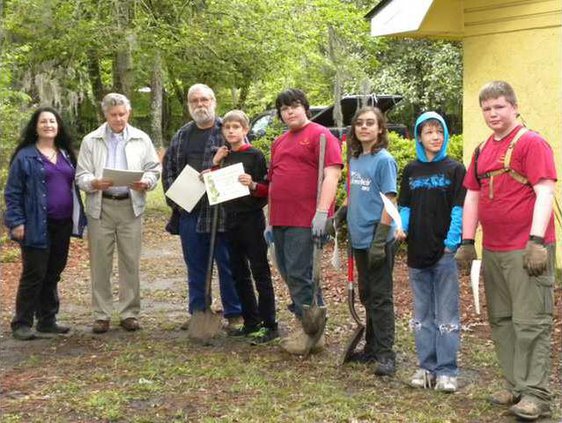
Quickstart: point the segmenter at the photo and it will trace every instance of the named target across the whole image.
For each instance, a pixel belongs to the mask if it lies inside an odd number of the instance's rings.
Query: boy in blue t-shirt
[[[407,260],[414,299],[414,315],[411,323],[414,333],[419,365],[410,382],[411,386],[419,388],[433,388],[438,391],[453,392],[457,390],[457,356],[460,340],[459,293],[458,273],[454,255],[461,241],[462,223],[462,210],[465,194],[462,184],[465,173],[464,166],[446,155],[449,138],[448,128],[442,117],[434,112],[425,112],[417,119],[414,131],[418,159],[411,162],[404,169],[398,202],[404,229],[396,235],[399,240],[407,239],[408,249]]]
[[[357,269],[359,294],[360,300],[366,311],[365,347],[363,352],[351,354],[350,361],[374,363],[374,373],[378,376],[392,376],[395,372],[395,353],[393,349],[395,336],[395,322],[393,298],[393,283],[392,274],[394,262],[394,229],[391,218],[384,208],[381,193],[393,201],[396,196],[397,165],[394,159],[386,149],[388,142],[384,116],[378,108],[365,107],[357,111],[352,121],[350,136],[351,157],[349,162],[350,184],[347,211],[347,219],[350,238]]]

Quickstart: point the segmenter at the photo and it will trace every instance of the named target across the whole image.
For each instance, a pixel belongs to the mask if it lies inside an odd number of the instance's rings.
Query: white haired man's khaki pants
[[[88,216],[88,241],[90,253],[90,261],[94,320],[110,320],[113,312],[113,298],[111,286],[111,277],[113,269],[113,257],[116,244],[118,255],[119,299],[117,310],[121,321],[131,317],[136,318],[140,311],[140,272],[139,267],[142,238],[142,216],[135,216],[133,210],[130,199],[124,199],[116,200],[103,198],[100,220]]]

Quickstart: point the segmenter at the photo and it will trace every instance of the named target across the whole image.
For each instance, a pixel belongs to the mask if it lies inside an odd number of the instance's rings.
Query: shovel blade
[[[222,327],[221,316],[209,310],[203,311],[198,311],[194,313],[189,323],[187,334],[190,339],[205,343],[206,342],[215,337],[220,333]]]
[[[350,359],[358,344],[362,338],[365,330],[365,326],[357,326],[352,335],[349,339],[343,352],[340,358],[340,365],[347,363]]]
[[[326,323],[327,308],[326,306],[310,305],[303,305],[303,313],[302,324],[304,332],[308,335],[314,337],[318,332],[323,331]]]

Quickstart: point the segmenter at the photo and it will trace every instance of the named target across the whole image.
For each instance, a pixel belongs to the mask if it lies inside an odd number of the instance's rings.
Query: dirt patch
[[[399,373],[396,378],[383,382],[375,379],[365,366],[353,365],[340,368],[336,365],[345,343],[355,326],[347,310],[346,263],[344,251],[340,251],[341,269],[335,270],[330,263],[333,246],[327,245],[322,266],[323,287],[329,308],[327,331],[328,350],[312,360],[288,356],[276,345],[249,347],[248,343],[222,336],[206,347],[192,343],[179,327],[186,319],[186,271],[178,238],[164,233],[165,215],[149,214],[145,220],[141,274],[142,304],[141,323],[144,329],[137,333],[126,333],[119,328],[116,315],[110,331],[102,336],[92,334],[87,243],[73,239],[68,265],[60,285],[61,302],[60,321],[73,327],[70,335],[19,343],[12,339],[9,327],[20,270],[20,263],[2,263],[0,342],[0,416],[16,416],[13,421],[39,421],[55,411],[62,421],[137,421],[170,421],[195,421],[206,418],[234,421],[261,421],[251,412],[264,413],[263,420],[344,421],[429,421],[439,415],[450,421],[510,421],[506,416],[486,405],[485,393],[501,384],[486,319],[485,297],[481,287],[482,315],[475,315],[468,278],[461,278],[461,304],[463,339],[460,357],[461,371],[459,395],[445,397],[426,392],[413,391],[406,387],[407,378],[416,365],[414,347],[408,325],[412,312],[412,299],[404,256],[398,255],[394,275],[394,290],[397,321],[397,343]],[[554,367],[552,385],[560,394],[561,290],[556,288],[557,317],[553,341]],[[286,308],[289,301],[286,286],[274,270],[278,310],[282,333],[289,332],[294,323]],[[214,307],[220,310],[220,302],[215,301]],[[187,399],[181,392],[190,392]],[[118,286],[114,283],[115,299]]]

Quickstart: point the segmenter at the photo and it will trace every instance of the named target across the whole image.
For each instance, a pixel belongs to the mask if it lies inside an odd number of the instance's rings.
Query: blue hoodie
[[[416,121],[414,129],[417,157],[419,162],[426,164],[426,166],[433,166],[436,162],[440,162],[447,159],[447,149],[449,142],[449,133],[448,128],[443,118],[436,112],[430,111],[420,115]],[[436,120],[441,124],[444,134],[444,139],[443,144],[440,150],[431,161],[427,159],[427,154],[418,134],[418,130],[422,123],[430,120]],[[443,243],[448,250],[455,251],[460,243],[462,232],[462,207],[458,205],[451,208],[449,229]],[[414,182],[420,185],[416,188],[429,189],[440,187],[446,187],[450,181],[442,179],[442,175],[437,174]],[[408,233],[411,211],[412,204],[411,207],[401,207],[400,212],[403,224],[404,231]]]
[[[431,119],[439,121],[444,131],[444,141],[441,149],[432,161],[435,162],[443,160],[447,155],[447,149],[449,141],[449,133],[448,128],[443,118],[436,112],[430,111],[431,112],[426,112],[419,116],[415,124],[414,130],[416,145],[416,151],[418,159],[423,162],[429,162],[424,147],[419,138],[418,131],[419,126],[424,122]]]

